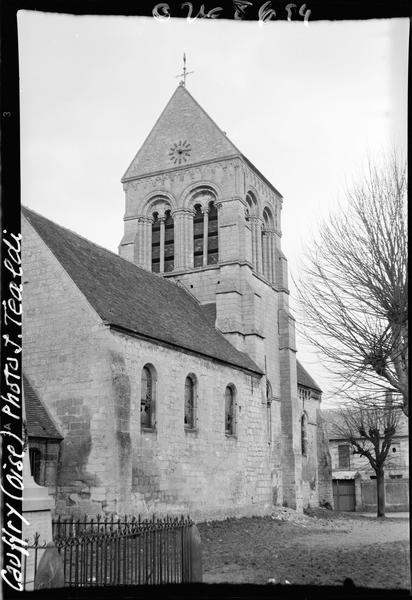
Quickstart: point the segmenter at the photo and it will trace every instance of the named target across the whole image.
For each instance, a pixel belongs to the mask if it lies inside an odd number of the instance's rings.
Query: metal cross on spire
[[[186,77],[191,74],[195,72],[193,71],[188,72],[186,69],[186,56],[184,52],[183,57],[183,72],[175,77],[183,77],[183,80],[180,81],[179,84],[185,86],[186,82]]]

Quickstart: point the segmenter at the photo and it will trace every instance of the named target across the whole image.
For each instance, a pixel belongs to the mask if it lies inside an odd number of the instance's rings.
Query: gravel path
[[[198,525],[202,541],[204,582],[209,583],[252,583],[265,584],[269,582],[314,585],[339,585],[349,576],[357,586],[381,588],[409,588],[409,522],[407,518],[393,518],[377,519],[346,513],[335,513],[320,509],[308,515],[299,515],[290,509],[280,509],[269,518],[231,519],[219,522],[203,523]]]

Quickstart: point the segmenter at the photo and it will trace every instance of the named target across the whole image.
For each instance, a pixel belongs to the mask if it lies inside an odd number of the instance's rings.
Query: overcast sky
[[[284,196],[282,244],[292,273],[296,276],[302,249],[316,233],[318,224],[335,206],[345,203],[345,188],[362,174],[366,159],[394,148],[406,150],[407,65],[409,24],[407,19],[374,20],[350,22],[309,22],[308,28],[301,22],[272,22],[261,26],[256,22],[198,20],[190,24],[183,20],[157,21],[151,18],[54,15],[23,11],[18,12],[21,96],[22,203],[116,253],[123,231],[124,197],[120,179],[178,84],[183,52],[187,52],[188,70],[196,71],[186,79],[188,90],[228,136]],[[331,385],[319,361],[300,342],[299,357],[324,390],[326,405],[331,401]]]

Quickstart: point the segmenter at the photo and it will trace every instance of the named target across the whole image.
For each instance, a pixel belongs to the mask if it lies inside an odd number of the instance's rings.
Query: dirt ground
[[[409,517],[387,517],[379,520],[370,516],[359,516],[354,513],[337,513],[323,509],[313,510],[310,514],[300,515],[290,509],[279,508],[270,517],[233,519],[198,524],[202,540],[204,583],[285,583],[309,585],[338,585],[350,577],[356,586],[380,588],[410,588],[409,567]]]

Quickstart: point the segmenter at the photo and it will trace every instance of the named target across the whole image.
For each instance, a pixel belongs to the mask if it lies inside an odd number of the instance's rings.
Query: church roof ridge
[[[198,301],[179,286],[158,275],[151,273],[105,248],[59,225],[26,207],[22,206],[22,213],[42,239],[95,311],[106,323],[146,338],[179,347],[210,359],[214,359],[240,369],[262,374],[261,370],[248,355],[239,351],[214,327],[208,321]]]

